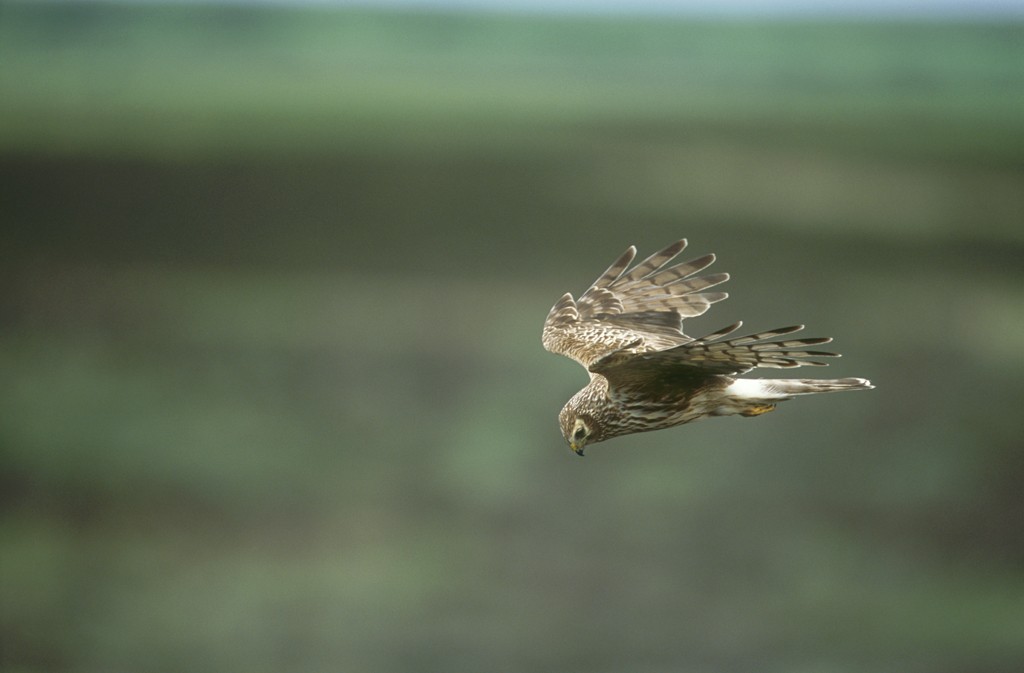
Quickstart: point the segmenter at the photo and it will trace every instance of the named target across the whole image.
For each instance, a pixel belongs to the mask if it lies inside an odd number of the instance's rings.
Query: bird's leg
[[[740,413],[743,417],[752,417],[761,415],[772,411],[776,408],[776,404],[761,403],[763,404],[756,404],[749,407]]]

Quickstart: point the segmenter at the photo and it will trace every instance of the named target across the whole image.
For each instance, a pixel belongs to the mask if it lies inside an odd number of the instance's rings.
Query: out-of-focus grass
[[[1024,74],[1018,25],[687,22],[647,20],[566,19],[318,10],[188,7],[141,8],[112,5],[40,5],[16,3],[6,8],[0,31],[0,146],[11,149],[192,157],[225,152],[322,152],[335,147],[371,150],[479,146],[501,149],[559,147],[600,132],[602,125],[624,120],[744,130],[759,143],[816,142],[849,150],[1009,161],[1021,153]]]
[[[1021,125],[1019,25],[728,24],[228,8],[140,8],[73,5],[4,5],[0,19],[0,447],[2,667],[30,670],[515,670],[1018,671],[1024,652],[1018,400],[1022,399]],[[694,256],[717,251],[733,297],[686,327],[694,334],[743,319],[752,330],[804,321],[848,356],[818,375],[872,377],[876,391],[797,400],[760,419],[719,419],[595,446],[581,462],[563,446],[555,421],[558,408],[586,379],[577,364],[541,351],[538,332],[547,307],[566,289],[577,293],[630,242],[646,252],[684,234]]]
[[[1000,670],[1018,657],[1022,582],[1012,569],[1020,547],[997,536],[1011,523],[1015,477],[992,473],[1017,435],[1012,419],[961,394],[990,385],[986,353],[968,346],[1001,326],[978,320],[953,343],[931,326],[965,317],[937,303],[914,309],[918,332],[832,318],[857,355],[834,372],[876,377],[882,400],[868,394],[798,401],[759,421],[720,420],[594,448],[586,462],[570,456],[556,434],[553,413],[583,377],[574,364],[538,352],[538,321],[550,293],[540,283],[418,283],[402,277],[81,270],[71,275],[28,276],[16,287],[18,327],[0,342],[6,376],[2,401],[11,504],[5,538],[7,636],[17,660],[68,662],[89,668],[151,668],[150,661],[217,661],[224,670],[268,670],[289,663],[308,671],[332,661],[381,669],[419,670],[425,660],[467,670],[496,657],[533,669],[554,661],[705,661],[742,668],[768,657],[774,671],[814,661],[870,672],[907,658],[923,666],[957,662]],[[829,276],[844,279],[843,312],[885,320],[926,297],[927,278],[903,287],[896,268],[885,278],[833,253]],[[1000,363],[1004,373],[1024,368],[1018,358]],[[873,284],[887,280],[895,292],[878,296]],[[986,295],[997,288],[978,281],[973,289]],[[946,360],[945,366],[919,371],[922,363]]]

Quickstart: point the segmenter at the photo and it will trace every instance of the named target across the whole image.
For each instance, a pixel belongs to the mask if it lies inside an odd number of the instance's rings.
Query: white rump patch
[[[724,391],[729,395],[738,399],[747,399],[762,400],[773,397],[780,397],[777,393],[769,389],[768,381],[755,379],[737,379]]]

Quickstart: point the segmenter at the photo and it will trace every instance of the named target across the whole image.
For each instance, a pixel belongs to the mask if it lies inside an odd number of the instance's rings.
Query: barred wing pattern
[[[570,357],[586,367],[608,355],[624,349],[634,354],[669,349],[693,341],[682,332],[682,319],[702,315],[714,303],[727,298],[726,292],[703,292],[728,280],[728,273],[694,276],[716,261],[713,253],[687,262],[671,265],[672,260],[685,249],[687,242],[682,239],[627,270],[636,255],[636,248],[631,246],[576,300],[567,292],[552,308],[544,324],[543,343],[547,350]]]
[[[606,377],[613,388],[649,382],[654,380],[685,375],[687,369],[693,377],[720,375],[732,376],[745,373],[756,367],[779,368],[793,368],[803,366],[826,366],[826,363],[804,358],[840,357],[835,353],[808,349],[804,347],[832,342],[830,337],[819,337],[771,341],[777,337],[788,335],[804,329],[802,324],[730,339],[725,338],[743,325],[741,321],[713,333],[666,350],[638,354],[623,350],[615,351],[592,363],[589,369]]]

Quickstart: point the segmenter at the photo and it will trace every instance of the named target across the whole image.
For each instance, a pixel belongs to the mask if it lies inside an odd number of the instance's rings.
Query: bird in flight
[[[688,243],[684,238],[629,268],[637,253],[632,245],[577,299],[567,292],[554,304],[544,323],[542,338],[546,350],[572,358],[589,370],[590,382],[566,403],[558,416],[562,433],[572,450],[582,457],[585,446],[627,434],[663,429],[712,416],[740,415],[751,418],[774,410],[777,403],[799,395],[874,388],[868,380],[860,378],[824,379],[757,379],[735,378],[757,367],[782,368],[826,365],[816,359],[839,355],[806,348],[830,342],[832,338],[779,339],[804,329],[802,324],[739,337],[729,337],[743,325],[741,321],[697,339],[682,333],[682,319],[703,315],[711,305],[728,297],[725,292],[705,291],[729,280],[726,272],[696,276],[715,261],[713,253],[682,263],[671,264]]]

